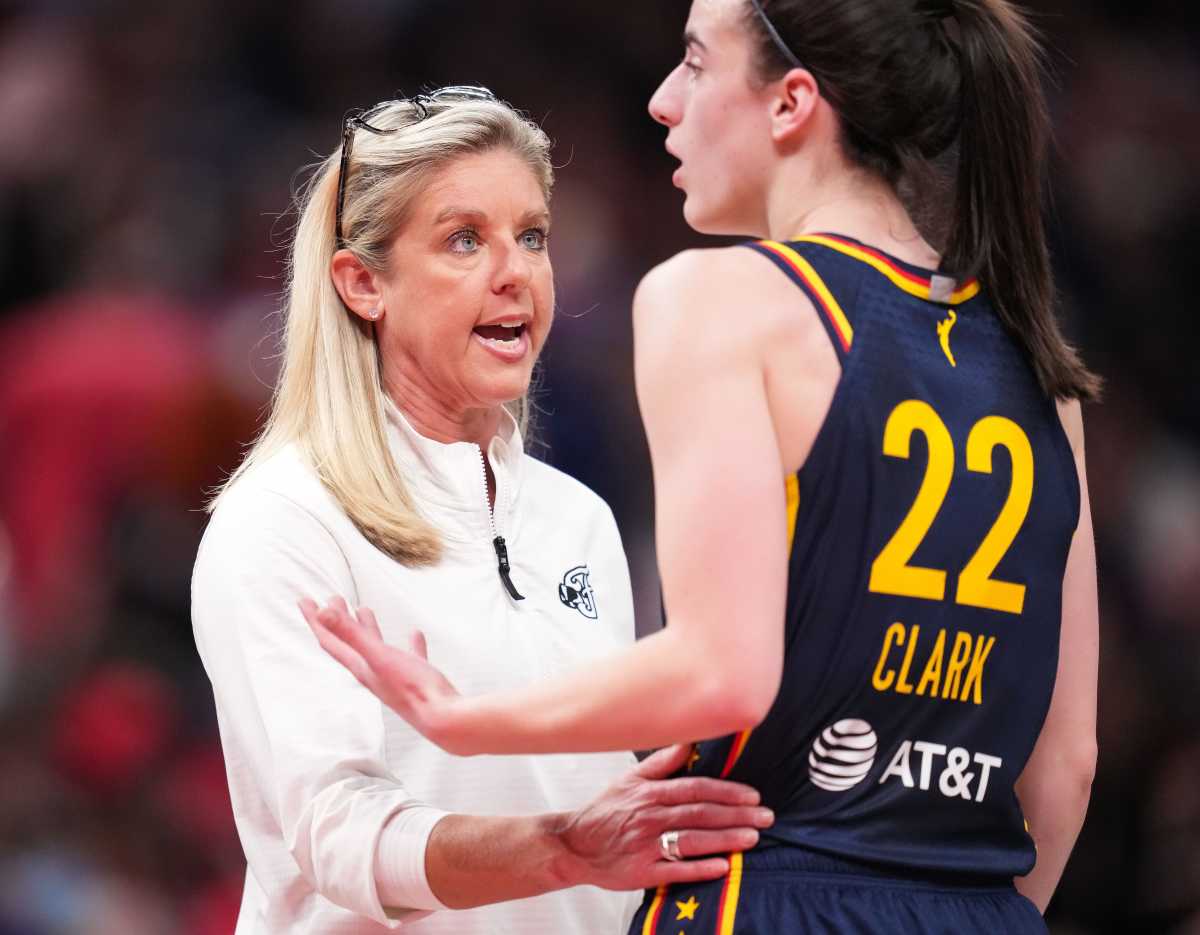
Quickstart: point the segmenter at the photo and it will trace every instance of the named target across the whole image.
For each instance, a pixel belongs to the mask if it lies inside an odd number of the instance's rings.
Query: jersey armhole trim
[[[776,241],[756,241],[745,245],[771,260],[797,285],[808,295],[818,309],[821,319],[829,334],[840,359],[843,363],[853,344],[854,330],[841,305],[811,263],[792,247]]]

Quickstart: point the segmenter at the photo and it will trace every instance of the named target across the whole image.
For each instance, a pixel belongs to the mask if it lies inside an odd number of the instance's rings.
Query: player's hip
[[[985,935],[1002,931],[1011,935],[1044,935],[1047,929],[1036,907],[1003,878],[983,878],[945,873],[907,873],[794,848],[765,848],[733,856],[729,876],[709,883],[679,885],[648,892],[632,922],[629,935],[828,935]]]

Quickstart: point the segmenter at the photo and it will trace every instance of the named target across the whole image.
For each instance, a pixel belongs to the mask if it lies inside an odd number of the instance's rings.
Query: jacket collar
[[[467,442],[442,443],[421,435],[390,399],[385,402],[388,442],[394,458],[419,510],[447,536],[475,540],[485,537],[488,543],[495,534],[510,536],[510,518],[519,493],[524,459],[523,440],[515,418],[504,408],[499,430],[488,443],[487,453],[497,484],[494,510],[489,510],[481,446]]]

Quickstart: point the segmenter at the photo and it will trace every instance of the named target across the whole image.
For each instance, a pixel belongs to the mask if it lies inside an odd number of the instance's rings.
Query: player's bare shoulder
[[[735,345],[760,346],[785,334],[795,335],[797,326],[808,320],[815,320],[810,301],[784,278],[763,255],[740,246],[685,250],[651,269],[642,279],[634,299],[634,328],[640,340],[660,332],[685,329],[697,338],[709,333],[719,335],[729,351]]]

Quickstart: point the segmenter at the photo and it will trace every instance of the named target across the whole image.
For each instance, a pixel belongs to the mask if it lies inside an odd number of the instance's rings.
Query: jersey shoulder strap
[[[979,281],[971,280],[960,285],[953,278],[921,271],[854,239],[832,234],[813,234],[785,242],[765,240],[749,242],[744,245],[767,257],[810,297],[842,363],[852,350],[859,314],[859,297],[865,283],[873,281],[887,291],[893,290],[897,298],[905,296],[948,307],[960,306],[980,293]]]
[[[854,345],[854,309],[861,281],[861,271],[853,260],[839,263],[839,257],[818,245],[797,241],[788,242],[761,240],[749,242],[743,245],[768,258],[810,298],[842,364]]]

